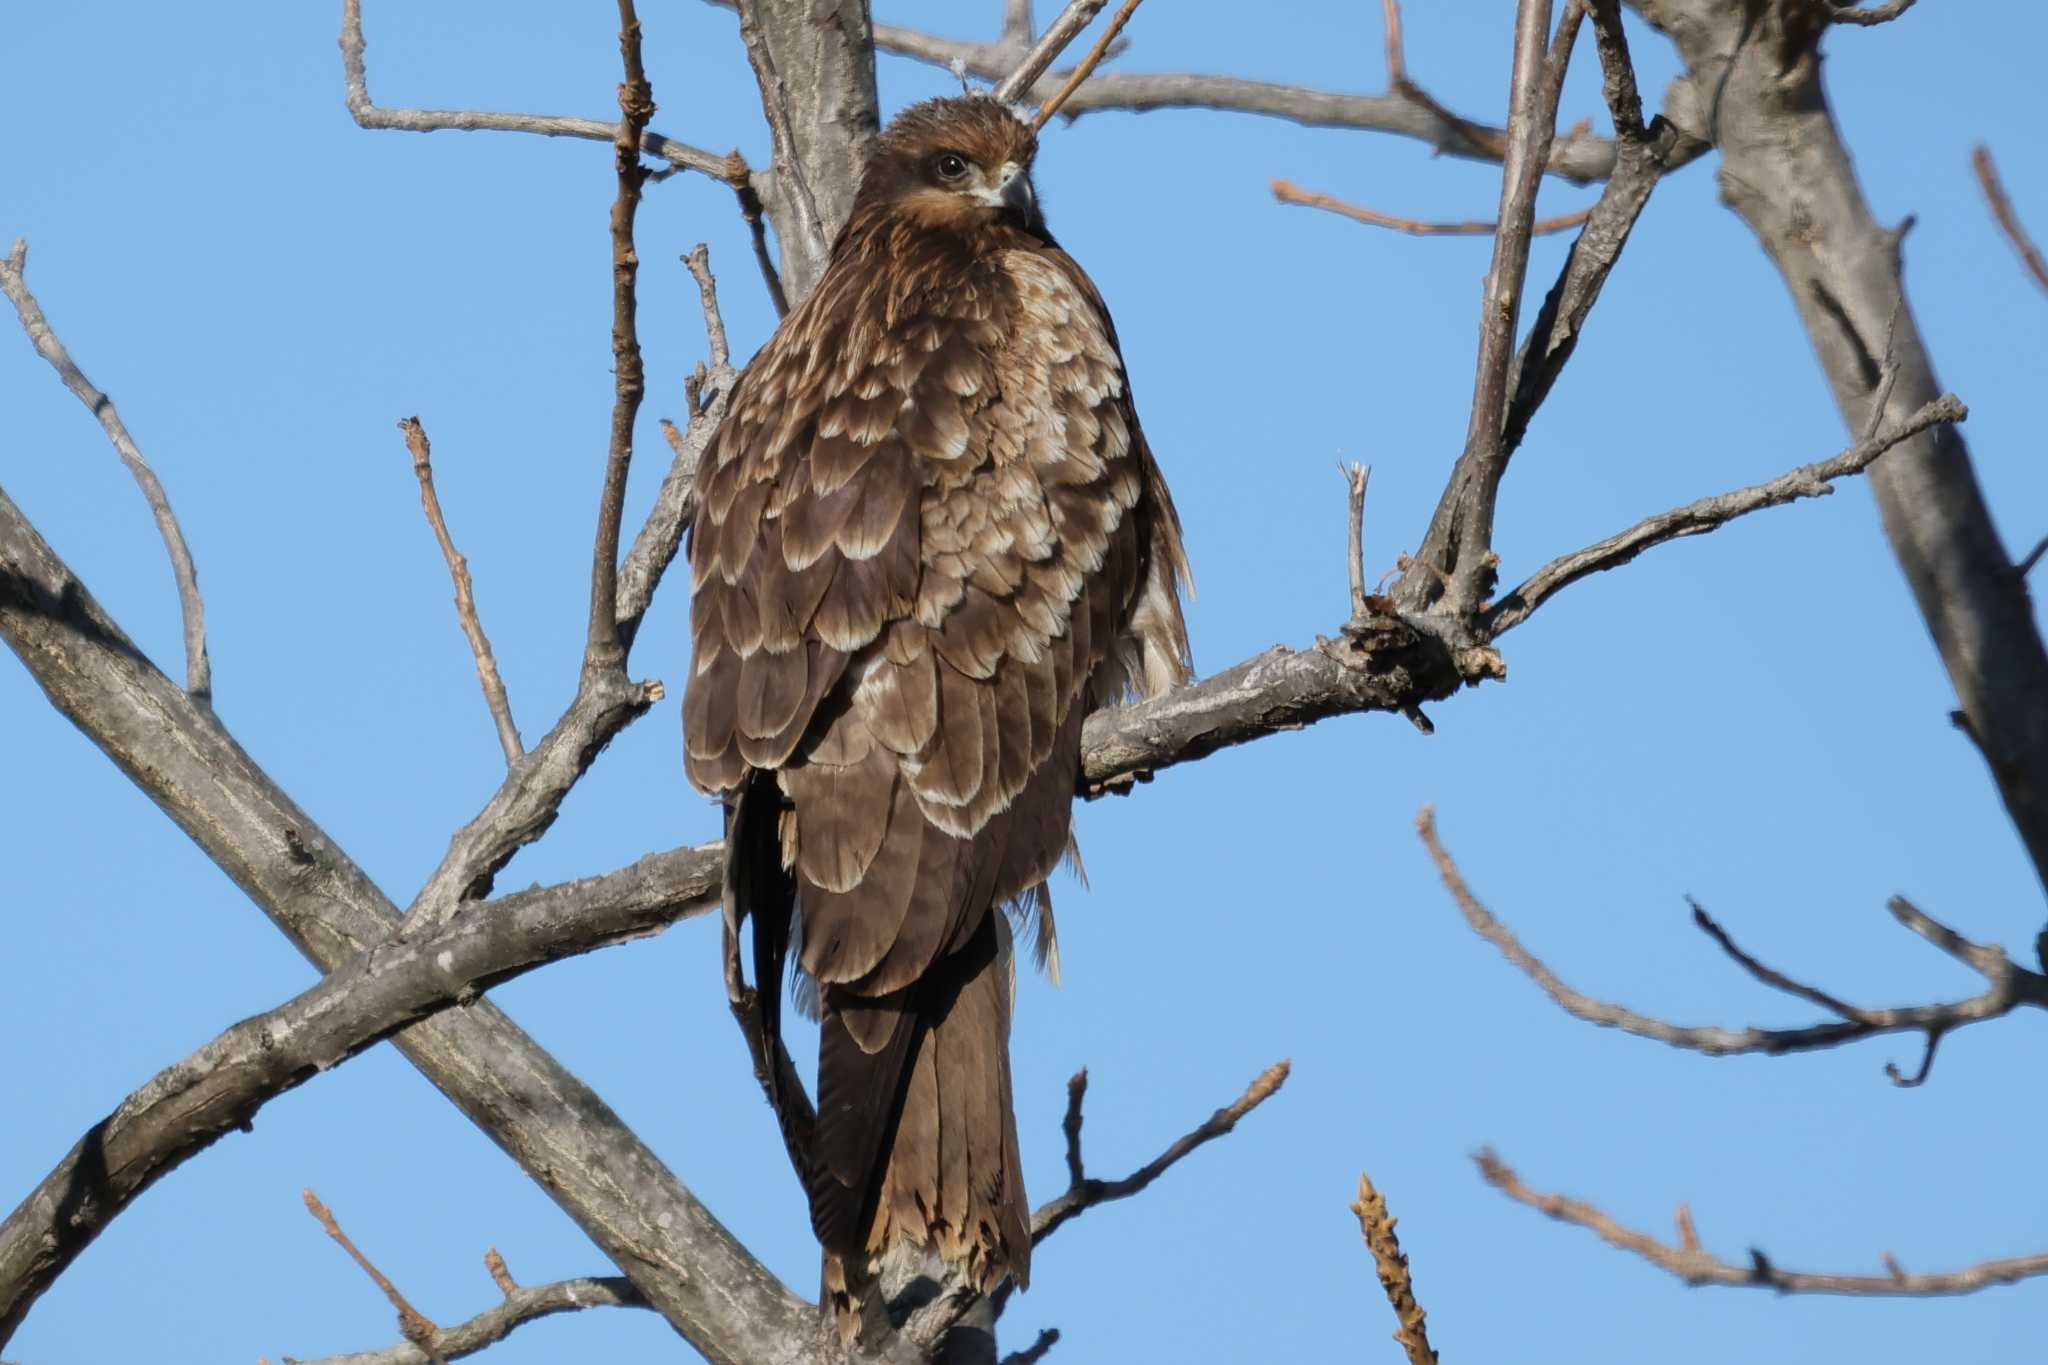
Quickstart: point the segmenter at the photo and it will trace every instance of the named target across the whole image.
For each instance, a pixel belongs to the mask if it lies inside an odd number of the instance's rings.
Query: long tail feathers
[[[1007,1274],[1027,1284],[1030,1252],[1029,1213],[1022,1183],[1008,1059],[1012,967],[1007,923],[1000,913],[989,913],[964,947],[936,965],[899,1005],[828,997],[820,1054],[817,1162],[811,1183],[814,1227],[827,1252],[853,1263],[899,1242],[931,1247],[946,1261],[962,1264],[982,1289],[991,1289]]]

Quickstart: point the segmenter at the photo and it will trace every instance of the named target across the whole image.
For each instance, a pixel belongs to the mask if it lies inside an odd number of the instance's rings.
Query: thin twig
[[[437,1340],[442,1359],[451,1361],[475,1354],[501,1341],[523,1324],[556,1314],[600,1307],[648,1308],[647,1302],[625,1277],[611,1276],[573,1279],[508,1290],[504,1301],[468,1320],[442,1329]],[[409,1342],[380,1350],[298,1361],[298,1365],[424,1365],[431,1358]]]
[[[997,82],[992,93],[994,98],[1006,105],[1020,101],[1064,50],[1107,4],[1107,0],[1071,0],[1025,54]],[[963,68],[972,69],[962,56],[954,56]],[[880,46],[881,36],[878,27],[877,40]]]
[[[309,1212],[319,1221],[330,1237],[342,1247],[384,1294],[397,1312],[402,1335],[437,1365],[445,1365],[445,1359],[437,1347],[438,1327],[414,1307],[397,1288],[350,1239],[326,1205],[309,1188],[302,1191],[303,1200]]]
[[[1109,46],[1129,20],[1142,0],[1125,0],[1086,56],[1065,81],[1040,107],[1029,125],[1034,132],[1042,128],[1067,100],[1094,71],[1104,58]]]
[[[1283,1059],[1264,1070],[1237,1099],[1214,1112],[1209,1118],[1168,1146],[1161,1154],[1123,1179],[1107,1181],[1085,1176],[1071,1181],[1068,1189],[1033,1212],[1032,1235],[1034,1247],[1046,1240],[1064,1223],[1099,1204],[1127,1198],[1142,1191],[1167,1170],[1202,1145],[1231,1131],[1244,1116],[1259,1106],[1286,1082],[1292,1063]],[[1081,1073],[1070,1086],[1070,1172],[1079,1170],[1080,1100],[1085,1093],[1086,1072]]]
[[[1030,1347],[1008,1354],[1002,1358],[1000,1365],[1037,1365],[1058,1342],[1061,1334],[1057,1328],[1042,1329],[1038,1337]]]
[[[0,269],[0,289],[16,307],[21,322],[35,350],[56,370],[63,383],[94,414],[146,500],[172,563],[181,610],[186,667],[186,692],[198,701],[211,702],[211,673],[205,633],[204,606],[190,552],[162,484],[133,440],[110,397],[90,382],[53,330],[25,281],[27,242],[18,238]]]
[[[1887,23],[1898,18],[1915,5],[1918,0],[1891,0],[1866,8],[1854,8],[1854,0],[1832,0],[1836,7],[1829,17],[1831,23],[1870,27]]]
[[[2014,568],[2014,577],[2023,579],[2048,552],[2048,536],[2044,536]]]
[[[484,1258],[487,1270],[496,1285],[508,1299],[519,1293],[520,1287],[512,1275],[503,1257],[496,1247],[489,1247]]]
[[[506,690],[476,608],[471,577],[465,557],[458,552],[448,531],[436,492],[430,460],[430,442],[417,415],[400,421],[420,490],[423,509],[438,542],[453,580],[459,621],[471,647],[480,681],[508,766],[523,755],[523,745],[512,714]]]
[[[729,346],[706,247],[701,243],[682,259],[699,286],[711,365],[705,370],[683,432],[669,422],[661,425],[675,456],[655,497],[654,504],[620,570],[618,585],[618,617],[622,639],[629,648],[660,580],[679,549],[684,530],[694,510],[696,475],[703,453],[721,422],[729,394],[738,377],[730,362]]]
[[[626,650],[618,624],[618,555],[624,498],[632,453],[634,424],[645,390],[644,364],[637,335],[637,257],[633,228],[647,172],[639,157],[641,134],[656,108],[642,62],[640,27],[633,0],[619,0],[620,48],[625,78],[617,90],[621,114],[614,145],[618,189],[610,214],[613,286],[612,348],[615,373],[615,398],[611,418],[609,447],[594,547],[585,665],[587,670],[623,671]]]
[[[1202,1145],[1231,1131],[1244,1116],[1271,1097],[1286,1081],[1292,1064],[1284,1059],[1264,1070],[1236,1100],[1214,1112],[1207,1120],[1172,1143],[1157,1158],[1121,1180],[1106,1181],[1086,1176],[1081,1150],[1082,1106],[1089,1081],[1085,1068],[1069,1080],[1067,1110],[1061,1126],[1066,1137],[1069,1188],[1034,1211],[1031,1227],[1034,1249],[1062,1225],[1090,1208],[1137,1194],[1175,1164]],[[913,1312],[903,1326],[903,1335],[916,1345],[927,1349],[939,1341],[982,1297],[957,1269],[930,1302]],[[1005,1281],[991,1297],[994,1316],[1000,1317],[1014,1291],[1014,1281]]]
[[[1358,1198],[1349,1206],[1359,1221],[1362,1236],[1372,1256],[1382,1289],[1396,1316],[1398,1327],[1392,1338],[1402,1346],[1411,1365],[1437,1365],[1438,1356],[1427,1338],[1426,1313],[1415,1297],[1407,1254],[1402,1251],[1395,1230],[1397,1219],[1389,1213],[1384,1198],[1363,1172],[1359,1179]]]
[[[765,207],[754,183],[754,178],[741,154],[735,149],[727,157],[728,181],[734,188],[742,218],[748,227],[754,256],[778,318],[786,316],[789,306],[779,273],[767,243]]]
[[[359,128],[418,132],[451,131],[503,131],[615,143],[619,126],[613,122],[573,117],[480,111],[382,107],[373,102],[367,90],[361,0],[345,0],[340,40],[346,86],[345,105]],[[643,132],[640,149],[676,168],[695,170],[715,178],[726,179],[726,157],[652,132]]]
[[[1493,234],[1498,228],[1497,222],[1476,220],[1453,222],[1436,222],[1399,217],[1349,203],[1323,193],[1303,190],[1286,179],[1273,179],[1270,187],[1276,199],[1283,203],[1328,210],[1369,225],[1387,228],[1416,236],[1472,236]],[[1544,235],[1567,230],[1584,224],[1593,210],[1588,207],[1564,215],[1533,220],[1530,230],[1533,235]]]
[[[1977,178],[1997,222],[2037,284],[2048,291],[2048,263],[2025,230],[2004,189],[1987,146],[1980,144],[1972,151],[1972,162]],[[1859,13],[1863,11],[1846,11],[1843,13]]]
[[[701,306],[706,328],[709,363],[713,370],[731,369],[731,358],[727,334],[717,297],[715,277],[711,274],[707,244],[701,242],[680,258],[699,287]]]
[[[1383,10],[1386,62],[1390,87],[1397,87],[1407,79],[1405,64],[1403,29],[1399,0],[1383,0]]]
[[[2048,1273],[2048,1253],[1983,1262],[1959,1271],[1929,1274],[1907,1274],[1887,1252],[1880,1258],[1887,1271],[1881,1275],[1850,1275],[1787,1271],[1754,1247],[1741,1265],[1721,1260],[1701,1249],[1691,1232],[1689,1211],[1682,1213],[1680,1245],[1672,1245],[1621,1224],[1596,1206],[1571,1197],[1532,1190],[1491,1151],[1482,1151],[1475,1158],[1484,1179],[1507,1197],[1556,1219],[1585,1228],[1609,1244],[1643,1258],[1692,1286],[1712,1285],[1768,1289],[1781,1293],[1817,1293],[1864,1296],[1942,1296],[1963,1294]]]
[[[1083,1106],[1089,1079],[1088,1070],[1084,1067],[1069,1079],[1067,1105],[1062,1122],[1066,1159],[1070,1180],[1070,1188],[1086,1182],[1081,1145],[1083,1121]]]
[[[1974,944],[1898,897],[1887,906],[1897,921],[1987,977],[1987,988],[1980,995],[1953,1002],[1871,1010],[1852,1007],[1774,972],[1724,942],[1738,962],[1768,984],[1810,1001],[1825,1001],[1824,1007],[1845,1018],[1804,1027],[1785,1029],[1685,1027],[1647,1016],[1570,988],[1479,902],[1436,834],[1433,810],[1425,806],[1417,818],[1418,833],[1469,926],[1533,981],[1561,1008],[1577,1019],[1712,1056],[1747,1054],[1775,1055],[1829,1048],[1880,1034],[1918,1031],[1931,1039],[1961,1026],[2003,1016],[2023,1004],[2048,1009],[2048,978],[2020,967],[1998,948]],[[1895,1066],[1886,1067],[1896,1084],[1919,1083],[1902,1077]]]
[[[1347,482],[1348,524],[1348,563],[1351,613],[1353,620],[1363,620],[1369,613],[1366,588],[1363,543],[1364,508],[1371,472],[1371,465],[1355,463],[1341,467]]]
[[[1890,448],[1938,424],[1964,421],[1969,411],[1953,394],[1944,394],[1896,425],[1825,460],[1797,468],[1767,482],[1702,499],[1646,519],[1616,535],[1551,561],[1491,606],[1480,619],[1483,637],[1493,640],[1526,620],[1550,596],[1584,577],[1626,564],[1646,549],[1679,538],[1710,532],[1740,516],[1810,497],[1832,493],[1831,480],[1862,472]]]

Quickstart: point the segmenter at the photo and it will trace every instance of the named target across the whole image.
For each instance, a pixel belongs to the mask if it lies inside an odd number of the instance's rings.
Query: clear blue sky
[[[1888,1362],[2009,1359],[2037,1350],[2048,1282],[1947,1301],[1865,1302],[1694,1290],[1486,1190],[1467,1155],[1491,1143],[1537,1187],[1571,1190],[1662,1233],[1682,1199],[1717,1252],[1761,1246],[1785,1267],[1876,1272],[1882,1250],[1927,1271],[2047,1246],[2038,1017],[1953,1037],[1925,1089],[1894,1090],[1880,1066],[1918,1060],[1910,1038],[1790,1060],[1706,1060],[1569,1021],[1462,926],[1410,829],[1427,801],[1478,889],[1569,981],[1685,1022],[1803,1022],[1810,1013],[1745,981],[1687,923],[1690,892],[1770,961],[1869,1004],[1973,992],[1976,979],[1891,924],[1882,902],[1898,891],[1980,939],[2029,944],[2043,899],[1975,754],[1947,720],[1952,696],[1858,482],[1830,499],[1761,515],[1571,590],[1504,642],[1511,678],[1435,708],[1435,737],[1375,714],[1221,754],[1079,816],[1093,890],[1059,885],[1066,984],[1024,983],[1014,1044],[1027,1176],[1040,1199],[1064,1182],[1057,1123],[1068,1074],[1092,1068],[1089,1153],[1097,1173],[1123,1174],[1283,1055],[1296,1065],[1284,1094],[1134,1203],[1100,1209],[1049,1242],[1005,1327],[1011,1345],[1058,1324],[1058,1360],[1399,1359],[1347,1199],[1362,1168],[1389,1193],[1439,1347],[1451,1361]],[[610,391],[606,147],[509,135],[364,133],[343,112],[334,4],[16,6],[0,107],[0,236],[31,239],[30,282],[81,364],[116,399],[178,504],[207,591],[219,711],[250,751],[402,902],[499,779],[500,759],[394,422],[417,412],[433,435],[441,492],[527,736],[540,734],[572,692]],[[1398,140],[1233,115],[1095,115],[1046,136],[1037,178],[1052,223],[1114,307],[1147,429],[1177,493],[1202,593],[1189,618],[1203,671],[1334,628],[1345,611],[1341,458],[1374,463],[1367,555],[1382,566],[1416,541],[1465,428],[1483,240],[1415,241],[1272,202],[1273,175],[1416,217],[1490,214],[1499,173]],[[35,1365],[126,1359],[250,1362],[388,1345],[393,1315],[299,1206],[311,1185],[425,1312],[452,1323],[495,1300],[479,1258],[495,1244],[526,1281],[609,1269],[566,1218],[387,1047],[296,1090],[142,1198],[41,1302],[8,1354]],[[19,667],[0,662],[7,951],[0,958],[0,1203],[12,1204],[91,1122],[157,1069],[314,979],[263,917],[43,699]],[[1502,495],[1506,577],[1668,506],[1835,452],[1845,436],[1776,273],[1716,197],[1711,158],[1661,188]],[[2048,158],[2033,135],[2048,15],[1929,4],[1891,28],[1830,34],[1828,82],[1878,213],[1920,219],[1906,246],[1910,294],[2008,540],[2026,546],[2048,527],[2037,402],[2048,317],[1976,196],[1966,154],[1988,136],[2023,212],[2048,233]],[[496,999],[602,1093],[779,1275],[808,1290],[816,1269],[801,1203],[725,1012],[708,921],[511,983]],[[145,509],[91,420],[18,336],[0,336],[0,480],[154,659],[178,671],[172,582]],[[385,103],[609,115],[618,76],[610,5],[369,3],[371,90]],[[669,700],[620,739],[504,887],[595,872],[717,831],[679,772],[678,707],[688,621],[673,583],[642,632],[636,670],[670,680]],[[728,191],[685,175],[651,189],[641,220],[643,325],[652,377],[634,507],[667,464],[652,419],[674,414],[703,338],[680,252],[709,240],[737,350],[750,355],[773,327]],[[1353,91],[1383,83],[1376,5],[1154,4],[1139,13],[1125,69],[1216,69]],[[680,1],[644,7],[661,131],[765,161],[766,139],[731,14]],[[1411,6],[1410,65],[1442,100],[1477,118],[1503,105],[1509,4]],[[493,1360],[680,1359],[685,1350],[654,1316],[608,1311],[526,1327]],[[877,0],[877,18],[986,37],[997,5]],[[944,74],[884,58],[885,108],[946,89]],[[1668,45],[1634,26],[1645,91],[1672,75]],[[1588,56],[1564,105],[1605,125]],[[1593,192],[1552,184],[1546,212],[1588,203]],[[1547,285],[1565,248],[1550,239],[1531,269]]]

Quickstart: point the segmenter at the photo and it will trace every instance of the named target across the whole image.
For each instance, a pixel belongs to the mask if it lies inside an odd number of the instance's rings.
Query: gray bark
[[[257,765],[209,713],[147,661],[5,495],[0,492],[0,633],[59,710],[81,728],[322,970],[333,970],[395,934],[397,910],[351,859]],[[402,1052],[551,1196],[690,1342],[716,1363],[809,1362],[831,1358],[812,1306],[788,1290],[737,1241],[591,1089],[562,1067],[493,1004],[483,1001],[409,1026],[392,1039]],[[70,1193],[75,1201],[95,1198],[90,1181]],[[0,1322],[2,1343],[19,1317]]]
[[[1823,8],[1794,0],[1739,6],[1715,0],[1633,0],[1643,17],[1674,39],[1687,68],[1690,104],[1723,156],[1719,176],[1723,198],[1746,222],[1784,278],[1848,429],[1860,437],[1881,419],[1897,423],[1943,392],[1903,291],[1900,231],[1880,225],[1870,210],[1827,102],[1817,44],[1828,23]],[[1870,475],[1888,539],[1958,695],[1961,719],[1980,750],[2044,886],[2048,886],[2048,658],[2025,585],[1993,524],[1962,436],[1945,424],[1903,443],[1874,465]]]

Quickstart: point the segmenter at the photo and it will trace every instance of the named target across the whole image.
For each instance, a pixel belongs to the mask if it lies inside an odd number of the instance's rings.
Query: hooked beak
[[[1034,216],[1036,211],[1035,195],[1028,174],[1015,163],[1005,163],[993,197],[993,205],[1015,210],[1027,218]]]

